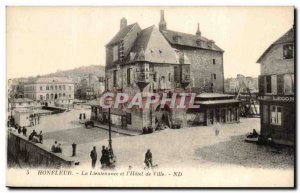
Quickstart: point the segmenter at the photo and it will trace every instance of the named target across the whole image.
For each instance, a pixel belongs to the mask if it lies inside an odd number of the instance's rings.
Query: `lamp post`
[[[109,147],[112,157],[113,155],[112,141],[111,132],[111,106],[113,102],[113,99],[110,97],[109,96],[106,100],[107,105],[109,105],[108,112],[108,118],[109,134]]]

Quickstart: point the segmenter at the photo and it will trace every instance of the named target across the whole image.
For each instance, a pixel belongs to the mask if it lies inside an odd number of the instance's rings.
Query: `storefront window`
[[[270,119],[271,124],[276,125],[281,125],[282,123],[282,107],[278,106],[276,106],[272,105],[270,110],[271,112],[271,121]]]

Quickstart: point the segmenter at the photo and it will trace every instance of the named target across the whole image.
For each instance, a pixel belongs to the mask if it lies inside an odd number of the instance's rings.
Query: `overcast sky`
[[[160,9],[164,9],[168,29],[194,34],[199,21],[200,29],[204,37],[214,40],[216,44],[224,50],[224,65],[225,77],[235,77],[238,73],[246,75],[257,76],[260,72],[260,68],[256,61],[269,45],[290,29],[293,24],[293,7],[169,7],[66,7],[8,7],[7,12],[7,74],[8,78],[22,77],[39,75],[93,64],[105,65],[105,46],[118,31],[120,19],[125,16],[129,24],[138,22],[142,29],[155,24],[157,27],[160,17]]]

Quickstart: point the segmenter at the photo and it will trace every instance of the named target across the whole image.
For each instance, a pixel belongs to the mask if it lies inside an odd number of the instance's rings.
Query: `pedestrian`
[[[24,136],[27,136],[27,130],[25,126],[23,126],[22,132]]]
[[[56,152],[57,146],[57,141],[55,141],[51,148],[52,153],[53,152]]]
[[[97,157],[96,146],[94,146],[92,151],[90,152],[90,156],[92,160],[92,168],[94,169],[96,165]]]
[[[43,135],[42,131],[40,131],[39,137],[39,141],[42,145],[43,141]]]
[[[103,168],[105,161],[105,146],[102,146],[101,156],[100,161],[100,162]]]
[[[86,118],[86,114],[84,112],[83,117],[84,121]]]
[[[37,118],[38,123],[39,125],[40,118],[38,115]]]
[[[21,126],[19,126],[17,132],[18,130],[18,133],[19,135],[22,131]]]
[[[153,167],[152,160],[152,154],[150,150],[151,149],[148,149],[145,155],[145,161],[144,161],[147,167],[149,168],[150,166]]]
[[[62,151],[61,144],[59,143],[56,149],[56,153],[62,153]]]
[[[79,118],[81,121],[82,117],[82,114],[80,113]]]
[[[218,136],[220,131],[219,130],[219,123],[217,122],[214,127],[215,132],[215,136]]]

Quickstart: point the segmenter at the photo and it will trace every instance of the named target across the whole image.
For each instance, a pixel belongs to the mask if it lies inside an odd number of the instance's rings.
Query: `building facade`
[[[188,112],[189,117],[188,120],[189,125],[203,125],[207,126],[212,125],[216,123],[224,124],[231,123],[239,123],[240,117],[239,107],[240,101],[235,99],[234,100],[234,95],[223,94],[215,93],[203,93],[196,96],[195,104],[200,105],[200,109],[190,109]]]
[[[224,51],[219,47],[218,47],[214,41],[203,36],[200,30],[199,23],[197,30],[195,34],[189,34],[171,30],[167,29],[167,23],[165,20],[164,12],[162,9],[161,14],[161,18],[159,24],[159,29],[165,38],[173,48],[185,54],[185,55],[189,60],[191,64],[190,67],[192,79],[191,87],[198,93],[203,92],[209,92],[224,93],[224,76],[223,59],[223,55]]]
[[[80,99],[89,100],[94,99],[98,96],[99,96],[103,93],[105,89],[105,85],[104,82],[105,78],[103,77],[97,77],[96,75],[90,74],[89,75],[83,76],[82,76],[80,81],[77,87],[76,92],[77,98]]]
[[[73,104],[74,96],[74,85],[73,81],[67,78],[61,77],[48,77],[46,78],[39,78],[36,80],[32,82],[28,83],[24,86],[24,93],[25,97],[31,99],[40,103],[43,105],[48,106],[55,106],[66,107],[72,104]]]
[[[157,93],[161,96],[165,95],[170,96],[174,93],[187,93],[187,98],[191,97],[190,93],[213,92],[224,93],[223,50],[216,45],[213,41],[202,36],[198,24],[198,29],[195,35],[168,30],[164,17],[164,12],[161,10],[161,19],[159,23],[159,28],[152,26],[142,30],[137,22],[127,26],[127,20],[123,17],[120,22],[120,30],[106,46],[106,90],[112,92],[116,93],[120,92],[129,94],[129,98],[140,92],[144,100],[150,93]],[[145,127],[151,127],[155,129],[159,124],[166,125],[172,128],[178,128],[188,126],[188,117],[187,113],[188,109],[171,109],[168,102],[162,107],[158,104],[153,105],[150,110],[120,108],[122,109],[111,109],[111,121],[113,125],[126,129],[141,131]],[[101,108],[98,102],[92,104],[91,120],[108,123],[108,110]],[[228,106],[223,99],[223,103],[219,103],[218,109],[223,105]],[[179,96],[174,100],[178,103]],[[210,100],[218,100],[212,97]]]
[[[247,92],[247,87],[253,93],[257,93],[258,91],[258,78],[256,77],[245,76],[240,74],[238,74],[236,78],[229,78],[225,79],[224,86],[225,93],[235,93],[239,92],[239,90],[243,93]]]
[[[294,145],[295,131],[295,104],[294,93],[295,89],[294,76],[295,58],[294,51],[295,47],[294,34],[294,27],[286,33],[271,45],[269,47],[262,55],[257,62],[261,64],[261,74],[259,77],[259,94],[261,118],[261,134],[268,138],[272,138],[275,143],[289,145]]]
[[[121,21],[120,30],[110,42],[106,46],[106,87],[109,92],[120,92],[127,93],[131,99],[137,93],[141,93],[143,99],[150,93],[158,93],[162,96],[164,93],[183,92],[188,88],[190,81],[190,62],[183,52],[174,50],[156,27],[152,26],[142,30],[137,23],[127,25],[127,21],[123,18]],[[132,108],[111,109],[111,121],[113,125],[121,127],[125,129],[140,131],[145,127],[150,127],[155,128],[159,123],[173,127],[176,125],[185,126],[186,120],[184,117],[185,113],[170,108],[168,103],[163,108],[157,104],[147,110]],[[92,119],[104,122],[108,121],[108,114],[107,109],[103,109],[99,106],[93,104],[92,109]]]

